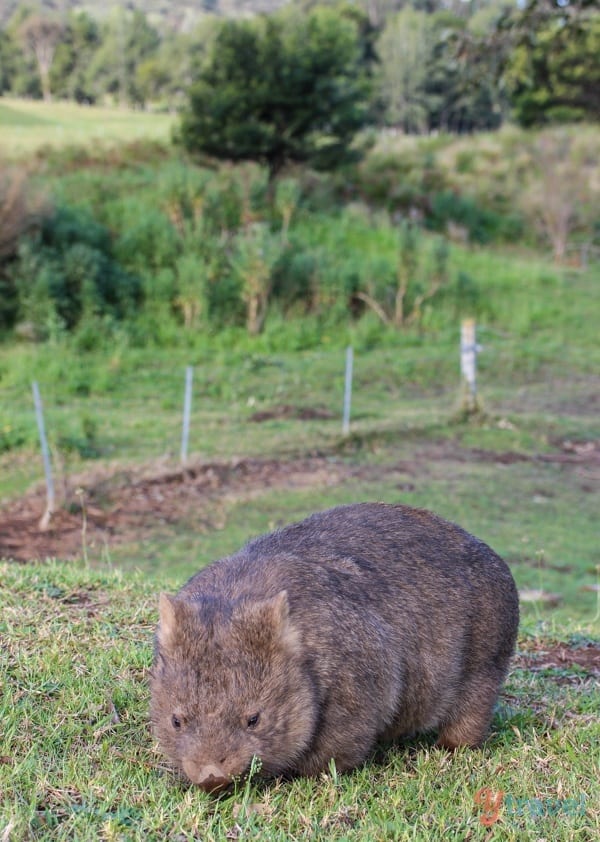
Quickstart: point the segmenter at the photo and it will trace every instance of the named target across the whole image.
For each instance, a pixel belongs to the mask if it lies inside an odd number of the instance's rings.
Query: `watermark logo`
[[[545,816],[553,816],[561,813],[567,815],[584,815],[586,811],[586,799],[585,794],[581,794],[578,799],[559,799],[519,798],[509,794],[505,794],[503,790],[494,790],[488,787],[482,787],[474,795],[475,804],[481,808],[479,820],[482,825],[489,827],[495,824],[501,815],[535,818]]]
[[[479,820],[482,825],[487,826],[491,826],[498,820],[500,811],[504,798],[504,792],[500,790],[495,791],[487,787],[483,787],[476,792],[474,798],[476,804],[482,807],[482,812]]]

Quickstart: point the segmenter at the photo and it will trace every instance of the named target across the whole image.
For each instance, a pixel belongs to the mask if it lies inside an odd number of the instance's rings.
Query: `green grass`
[[[136,840],[253,838],[266,840],[491,839],[594,840],[598,831],[600,794],[595,751],[600,734],[597,722],[598,688],[575,668],[537,672],[516,668],[509,679],[494,721],[492,735],[482,750],[450,753],[436,749],[427,737],[380,750],[364,767],[343,776],[332,771],[317,778],[261,783],[253,780],[220,801],[181,784],[166,768],[149,733],[147,673],[150,665],[157,588],[175,584],[164,575],[151,582],[141,575],[93,571],[80,564],[61,563],[16,565],[0,565],[0,596],[3,608],[0,624],[2,680],[0,699],[2,730],[0,770],[0,830],[6,839],[86,840],[95,838]],[[480,823],[483,808],[475,796],[483,788],[505,792],[497,823],[488,829]],[[527,650],[532,640],[525,629],[520,646]]]
[[[54,147],[79,146],[140,140],[168,141],[173,123],[173,116],[147,113],[120,108],[92,107],[64,102],[46,103],[39,101],[1,97],[0,102],[0,158],[23,161],[44,147]]]
[[[353,322],[270,315],[264,335],[251,340],[238,328],[177,336],[175,347],[135,347],[125,328],[97,351],[83,351],[76,338],[59,336],[44,344],[0,344],[0,508],[7,507],[43,479],[31,393],[31,380],[40,382],[61,505],[69,508],[78,485],[101,506],[132,493],[135,476],[177,468],[185,365],[195,365],[190,466],[248,457],[279,462],[279,475],[197,491],[190,480],[190,499],[163,519],[149,517],[121,539],[92,540],[79,513],[80,557],[75,560],[0,564],[0,839],[182,839],[347,840],[509,839],[596,840],[600,829],[597,757],[599,692],[589,675],[572,664],[532,670],[517,662],[504,691],[486,747],[447,755],[424,737],[382,750],[365,766],[348,775],[248,784],[219,802],[176,780],[158,754],[148,727],[148,679],[158,591],[176,590],[199,566],[235,550],[250,537],[332,505],[365,499],[429,507],[478,535],[508,560],[520,589],[559,594],[558,604],[523,601],[519,648],[527,652],[561,641],[577,646],[600,638],[598,529],[599,491],[597,461],[563,461],[571,443],[598,441],[598,264],[581,273],[558,270],[538,257],[516,251],[452,247],[451,266],[472,278],[481,352],[478,363],[481,413],[468,419],[459,412],[458,335],[463,309],[453,298],[426,312],[421,330],[384,331],[373,313]],[[167,140],[171,118],[112,110],[100,110],[1,99],[0,154],[28,157],[35,149],[144,137]],[[319,251],[332,288],[341,276],[378,271],[379,260],[394,260],[396,236],[387,223],[372,222],[360,206],[339,214],[299,213],[292,231],[298,242]],[[65,200],[89,205],[117,222],[130,194],[139,208],[156,205],[156,173],[147,164],[114,172],[106,165],[63,174],[60,155],[40,178]],[[340,434],[345,345],[355,347],[352,429],[347,439]],[[332,417],[313,421],[279,416],[256,424],[251,415],[285,405],[324,410]],[[505,793],[496,824],[484,827],[476,794],[484,788]],[[502,169],[502,156],[494,148],[489,153]],[[312,460],[303,472],[293,466]]]

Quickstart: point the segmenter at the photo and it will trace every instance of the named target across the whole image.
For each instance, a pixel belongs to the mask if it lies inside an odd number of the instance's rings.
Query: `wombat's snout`
[[[186,760],[183,764],[183,769],[185,773],[192,782],[208,792],[213,793],[224,789],[231,784],[231,778],[227,776],[223,769],[215,765],[200,765],[192,760]]]

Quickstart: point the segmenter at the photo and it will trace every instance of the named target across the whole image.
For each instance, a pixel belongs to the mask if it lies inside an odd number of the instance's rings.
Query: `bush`
[[[468,232],[470,241],[482,244],[495,240],[515,239],[521,234],[519,218],[515,216],[504,216],[482,207],[471,197],[459,194],[453,191],[442,191],[434,194],[431,199],[431,212],[427,219],[427,224],[432,230],[445,231],[450,221],[464,227]]]
[[[87,213],[67,207],[60,207],[44,219],[37,232],[21,240],[17,260],[11,270],[18,296],[20,316],[29,322],[42,334],[46,332],[48,323],[57,318],[70,331],[85,317],[108,316],[118,319],[126,318],[141,297],[141,282],[136,276],[126,272],[114,259],[109,231],[93,220]]]

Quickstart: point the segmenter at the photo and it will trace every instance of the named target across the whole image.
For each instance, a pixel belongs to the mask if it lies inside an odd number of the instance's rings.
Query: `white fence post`
[[[466,387],[466,405],[468,409],[474,409],[477,405],[477,378],[476,373],[477,353],[481,350],[476,341],[476,327],[474,319],[464,319],[461,324],[460,363],[462,377]]]
[[[350,431],[350,420],[351,402],[352,388],[353,366],[353,349],[350,345],[346,350],[345,384],[344,395],[343,422],[342,431],[343,435],[348,435]]]
[[[35,410],[44,467],[47,493],[47,497],[46,510],[39,524],[41,530],[47,529],[55,509],[55,495],[50,456],[45,430],[41,397],[37,381],[33,381],[32,386]]]
[[[181,461],[183,465],[187,461],[189,438],[191,410],[193,374],[193,366],[187,366],[186,371],[183,416],[181,452]]]

